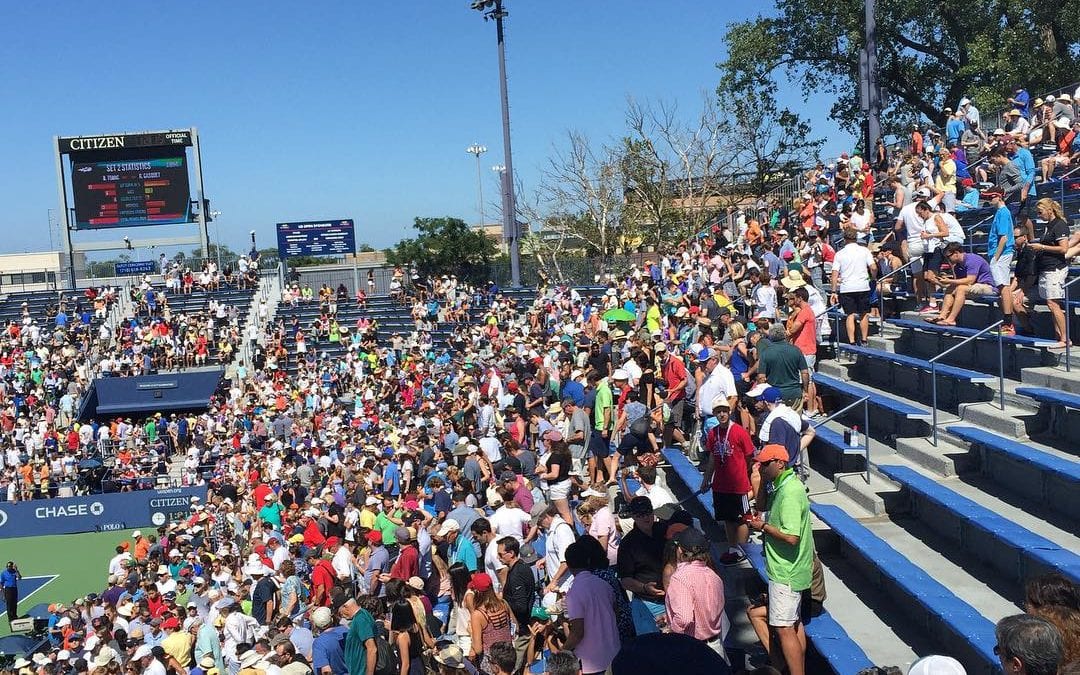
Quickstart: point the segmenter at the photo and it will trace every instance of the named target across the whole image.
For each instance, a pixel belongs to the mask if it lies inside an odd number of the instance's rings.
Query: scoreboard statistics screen
[[[76,229],[84,230],[165,224],[188,223],[191,218],[190,188],[186,154],[182,147],[166,147],[87,152],[72,156],[72,186]]]

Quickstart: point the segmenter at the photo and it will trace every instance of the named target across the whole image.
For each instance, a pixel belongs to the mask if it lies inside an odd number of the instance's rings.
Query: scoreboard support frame
[[[197,128],[191,128],[156,131],[126,132],[119,134],[104,134],[82,137],[53,137],[60,217],[64,236],[61,241],[68,268],[68,281],[71,290],[78,290],[75,265],[75,252],[130,249],[156,246],[185,245],[194,244],[200,246],[205,256],[209,257],[209,239],[207,222],[205,188],[203,180],[200,143]],[[64,150],[61,140],[67,141],[70,147],[72,140],[99,141],[119,137],[159,135],[163,137],[177,133],[190,135],[195,171],[196,194],[199,206],[197,217],[189,223],[198,224],[198,234],[191,236],[167,237],[153,237],[137,240],[129,239],[89,242],[75,242],[72,237],[73,227],[70,208],[68,204],[68,182],[65,174],[63,156],[71,154],[71,150]],[[158,147],[149,145],[145,147]]]

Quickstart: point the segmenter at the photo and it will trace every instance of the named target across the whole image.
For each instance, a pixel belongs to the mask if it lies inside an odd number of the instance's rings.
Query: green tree
[[[1034,95],[1074,82],[1080,62],[1080,4],[1074,0],[948,0],[928,3],[917,0],[893,0],[876,2],[879,82],[884,92],[882,120],[887,130],[896,132],[922,117],[943,124],[941,110],[968,95],[984,113],[1000,110],[1016,85],[1023,85]],[[848,131],[856,132],[863,116],[859,108],[858,52],[863,48],[863,2],[856,0],[777,0],[775,13],[731,25],[725,36],[727,59],[720,63],[722,86],[738,91],[781,75],[805,95],[823,92],[836,96],[829,115]]]
[[[719,105],[724,112],[721,129],[733,149],[735,156],[734,163],[744,175],[732,182],[743,186],[743,190],[750,196],[764,196],[777,183],[789,178],[815,161],[824,141],[813,138],[810,124],[797,113],[778,105],[776,98],[776,84],[769,80],[762,80],[755,82],[744,82],[737,88],[730,84],[718,88]]]
[[[209,254],[205,256],[201,246],[197,247],[186,257],[194,260],[197,264],[201,265],[204,260],[210,259],[216,261],[219,257],[223,264],[234,261],[240,254],[232,250],[228,245],[209,242],[208,247]],[[176,260],[185,257],[182,253],[173,256]]]
[[[644,242],[659,248],[685,240],[699,232],[722,211],[740,200],[742,186],[734,185],[733,175],[740,171],[731,133],[713,96],[706,94],[701,107],[688,116],[682,114],[677,103],[661,101],[642,103],[629,100],[625,117],[629,135],[623,139],[620,166],[626,194],[623,222],[644,236]]]
[[[414,221],[414,228],[418,233],[417,237],[404,239],[386,251],[388,262],[395,265],[415,265],[421,275],[455,274],[460,278],[481,282],[487,278],[491,263],[497,254],[495,241],[483,233],[473,230],[461,219],[452,217],[430,218],[416,217]]]

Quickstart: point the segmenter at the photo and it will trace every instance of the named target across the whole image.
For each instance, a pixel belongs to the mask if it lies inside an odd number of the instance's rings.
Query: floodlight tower
[[[502,175],[503,235],[508,244],[511,263],[511,285],[518,288],[521,284],[520,275],[520,233],[516,215],[516,201],[514,191],[511,148],[510,124],[505,57],[505,40],[503,20],[509,14],[504,8],[503,0],[473,0],[471,8],[481,12],[486,20],[494,20],[496,24],[498,51],[505,170]]]

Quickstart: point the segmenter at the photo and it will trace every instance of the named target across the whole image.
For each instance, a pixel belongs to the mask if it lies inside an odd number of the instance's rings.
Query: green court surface
[[[0,540],[0,565],[14,559],[25,578],[56,575],[53,579],[29,594],[22,592],[19,602],[20,613],[39,603],[62,602],[66,604],[91,592],[101,592],[106,586],[108,561],[115,555],[115,547],[131,534],[129,529],[117,532],[72,534],[5,539]],[[0,636],[9,633],[5,615],[0,621]]]

